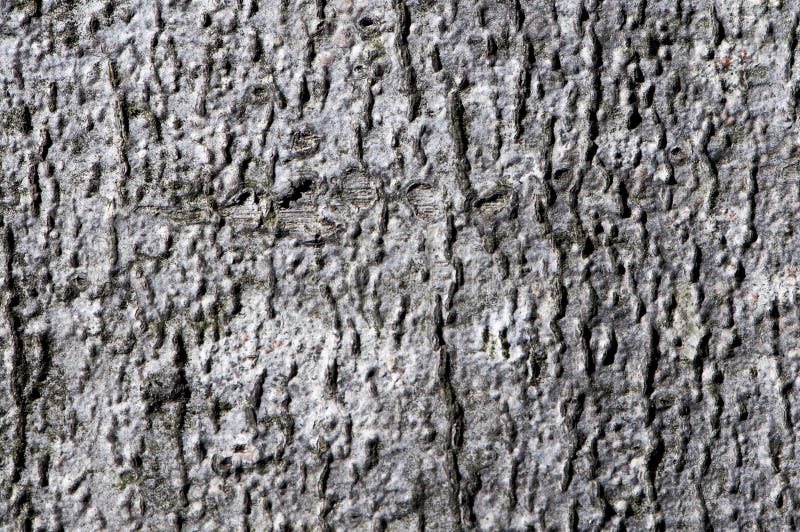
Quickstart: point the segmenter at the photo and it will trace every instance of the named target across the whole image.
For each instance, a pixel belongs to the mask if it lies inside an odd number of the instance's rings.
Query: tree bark
[[[10,0],[0,8],[0,528],[31,530],[461,530],[792,529],[798,527],[798,389],[797,226],[800,202],[797,108],[797,4],[775,0],[505,0],[501,2],[452,0],[239,0],[235,2]]]

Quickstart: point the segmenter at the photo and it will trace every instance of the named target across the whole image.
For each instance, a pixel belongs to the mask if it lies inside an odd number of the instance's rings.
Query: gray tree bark
[[[448,0],[199,0],[4,0],[0,5],[0,524],[2,530],[459,530],[792,529],[798,525],[798,308],[796,272],[800,197],[797,108],[800,80],[797,2],[774,0]]]

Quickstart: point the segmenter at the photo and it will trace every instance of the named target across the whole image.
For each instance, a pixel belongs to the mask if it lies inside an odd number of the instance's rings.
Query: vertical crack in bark
[[[463,442],[464,420],[463,408],[459,402],[452,381],[453,362],[454,350],[446,344],[441,295],[436,294],[433,300],[433,347],[439,358],[437,372],[437,379],[441,392],[444,404],[447,423],[444,445],[445,449],[445,472],[450,491],[449,504],[455,530],[462,530],[464,513],[466,509],[462,507],[462,479],[459,467],[459,454]]]

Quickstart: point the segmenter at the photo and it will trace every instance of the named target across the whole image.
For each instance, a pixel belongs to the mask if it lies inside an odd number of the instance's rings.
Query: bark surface
[[[795,428],[800,424],[798,266],[800,202],[798,3],[778,0],[440,0],[1,0],[0,5],[0,468],[0,530],[487,530],[790,529],[798,527],[800,474]]]

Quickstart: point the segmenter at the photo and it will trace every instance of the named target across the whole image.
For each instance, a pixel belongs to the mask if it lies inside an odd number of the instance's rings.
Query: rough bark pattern
[[[203,530],[736,529],[797,528],[800,473],[795,430],[800,422],[797,282],[800,200],[797,106],[800,87],[797,2],[773,0],[446,0],[130,0],[6,0],[0,3],[0,345],[0,523],[4,530]]]

